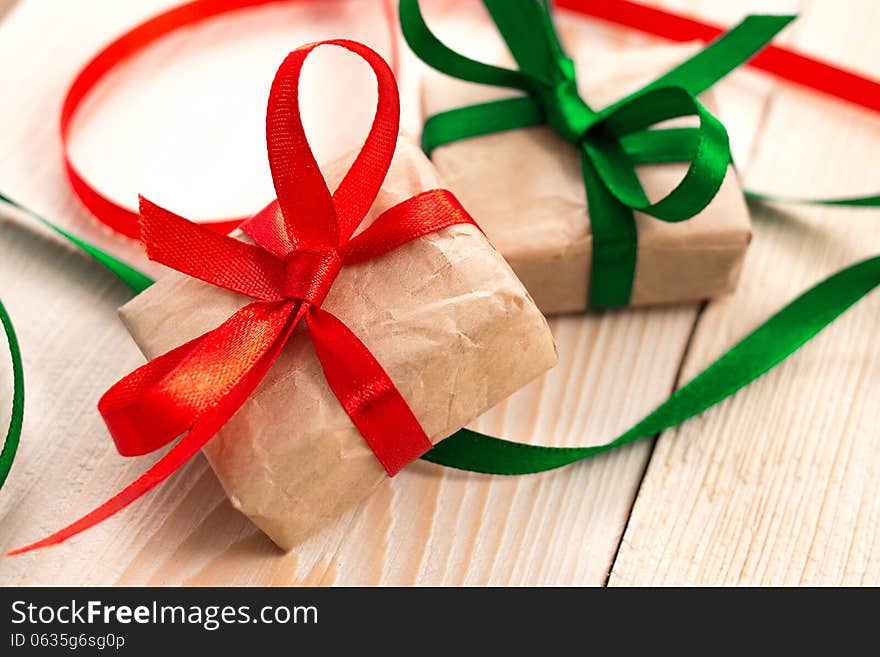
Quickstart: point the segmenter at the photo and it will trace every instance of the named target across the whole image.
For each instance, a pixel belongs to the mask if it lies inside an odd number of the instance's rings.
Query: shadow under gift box
[[[444,186],[453,192],[491,239],[546,314],[583,311],[587,308],[591,271],[592,241],[579,153],[547,125],[507,131],[456,142],[436,148],[431,155]],[[638,256],[630,304],[635,306],[701,300],[734,291],[751,236],[749,214],[737,176],[731,165],[719,193],[703,211],[685,222],[668,223],[637,212]],[[580,94],[591,107],[602,108],[638,89],[699,51],[699,44],[642,48],[636,51],[581,55],[575,59]],[[518,94],[501,89],[468,83],[430,71],[423,80],[422,101],[425,116],[463,106]],[[637,175],[652,202],[668,192],[685,176],[686,162],[637,166]],[[717,110],[711,90],[699,96],[702,103],[713,113]],[[663,125],[696,125],[696,121],[685,119]]]
[[[454,225],[406,244],[374,260],[343,268],[322,306],[342,320],[360,338],[387,371],[433,443],[441,441],[556,363],[556,351],[547,323],[508,265],[474,225]],[[388,476],[326,383],[306,328],[302,322],[254,393],[203,450],[234,506],[246,514],[283,549],[290,549],[364,499]],[[215,327],[252,299],[172,271],[119,310],[122,320],[145,355],[150,359]],[[412,141],[400,138],[390,171],[364,226],[389,207],[427,189],[439,187],[434,168]],[[334,189],[349,166],[340,161],[323,169],[330,189]]]

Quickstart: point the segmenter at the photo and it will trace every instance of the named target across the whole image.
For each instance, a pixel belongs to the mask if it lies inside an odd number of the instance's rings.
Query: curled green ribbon
[[[550,470],[588,458],[646,437],[656,435],[701,413],[727,398],[768,371],[797,350],[849,308],[880,284],[880,255],[851,266],[833,275],[797,298],[755,330],[626,432],[606,443],[588,447],[545,447],[514,442],[463,429],[442,441],[422,458],[435,463],[463,470],[495,474],[526,474]],[[9,315],[0,303],[0,319],[6,332],[13,366],[13,410],[9,428],[0,457],[0,488],[8,473],[17,448],[22,426],[24,391],[20,351]],[[56,226],[44,218],[0,194],[2,199],[34,217],[86,252],[136,292],[141,292],[153,282],[150,278],[95,246]],[[847,199],[819,199],[798,201],[823,205],[880,206],[880,196]]]
[[[428,152],[445,143],[504,130],[548,123],[580,148],[593,232],[597,236],[591,303],[595,307],[627,303],[637,248],[632,212],[637,209],[667,221],[682,221],[700,210],[714,196],[731,159],[723,126],[697,102],[696,96],[749,58],[793,18],[785,16],[751,16],[694,57],[631,96],[596,112],[577,95],[573,65],[559,45],[546,4],[531,0],[484,0],[521,68],[516,72],[467,59],[444,46],[426,27],[416,0],[401,0],[401,21],[408,42],[427,62],[457,78],[523,90],[527,96],[454,109],[431,117],[424,126],[423,147]],[[427,460],[464,470],[501,474],[523,474],[543,471],[578,461],[675,426],[722,401],[782,361],[880,283],[880,255],[844,269],[794,300],[625,433],[604,445],[580,448],[551,448],[515,443],[464,429],[445,440],[423,457]],[[0,457],[0,487],[6,479],[19,444],[23,421],[24,391],[21,353],[10,317],[0,303],[0,318],[7,336],[13,375],[12,414]],[[141,272],[0,193],[0,200],[30,215],[100,263],[135,292],[141,292],[154,281]],[[690,161],[688,173],[678,188],[656,204],[649,203],[634,174],[633,165]],[[880,207],[880,195],[831,199],[793,198],[746,191],[746,196],[757,201],[857,207]],[[698,128],[648,129],[657,121],[693,113],[701,120]]]
[[[872,195],[855,197],[833,198],[822,199],[786,196],[762,193],[746,190],[745,195],[748,199],[763,202],[827,206],[852,207],[870,207],[875,208],[880,207],[880,195]]]
[[[24,398],[24,384],[22,359],[19,344],[10,318],[4,306],[0,301],[0,318],[6,337],[11,360],[13,387],[13,393],[11,414],[8,428],[0,455],[0,489],[5,483],[13,463],[18,447],[23,424]]]
[[[606,443],[589,447],[544,447],[503,440],[465,429],[440,443],[423,458],[432,462],[464,470],[495,474],[529,474],[553,469],[576,462],[640,439],[656,435],[699,414],[730,396],[774,367],[805,344],[850,307],[880,284],[880,256],[876,256],[850,266],[821,282],[797,298],[756,329],[676,392],[644,418],[618,437]]]
[[[668,223],[688,220],[706,207],[717,194],[731,161],[727,132],[722,124],[698,101],[697,96],[760,51],[794,16],[750,16],[700,52],[636,92],[601,110],[591,108],[578,94],[574,63],[564,52],[553,25],[548,3],[537,0],[482,0],[519,68],[512,70],[472,60],[450,49],[431,32],[421,13],[418,0],[400,0],[400,20],[403,34],[413,51],[429,65],[446,74],[467,81],[523,91],[525,96],[491,101],[435,114],[426,120],[421,144],[427,153],[444,144],[491,133],[546,124],[579,150],[589,212],[593,249],[589,304],[593,309],[628,305],[634,280],[638,245],[634,212],[639,211]],[[635,171],[636,164],[688,162],[688,172],[677,186],[657,203],[648,200]],[[651,129],[658,123],[685,116],[696,116],[700,124],[697,128]]]
[[[638,249],[633,211],[640,211],[665,221],[683,221],[700,211],[715,196],[731,160],[725,129],[695,98],[754,55],[795,17],[791,16],[750,16],[693,57],[635,93],[600,111],[592,110],[577,93],[573,63],[565,55],[552,24],[548,3],[535,0],[483,0],[520,70],[514,71],[471,60],[445,46],[427,27],[416,0],[400,0],[400,17],[403,33],[412,50],[431,66],[450,76],[472,82],[521,90],[527,95],[454,109],[427,118],[421,144],[427,153],[444,144],[501,131],[547,124],[580,150],[594,249],[589,303],[594,308],[626,305],[629,301]],[[671,428],[722,401],[784,360],[880,283],[880,256],[853,265],[835,274],[791,302],[631,428],[610,442],[591,447],[551,448],[511,442],[464,429],[438,444],[424,459],[458,469],[497,474],[527,474],[557,468]],[[690,162],[688,172],[677,188],[658,202],[650,205],[633,171],[636,164]],[[801,199],[746,192],[747,197],[760,201],[858,207],[880,207],[880,196],[827,199]],[[663,120],[693,114],[701,121],[698,128],[649,129]]]

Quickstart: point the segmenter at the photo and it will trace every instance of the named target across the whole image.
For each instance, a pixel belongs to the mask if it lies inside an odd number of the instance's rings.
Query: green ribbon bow
[[[636,92],[603,109],[592,109],[578,94],[574,64],[562,48],[553,25],[548,4],[540,0],[482,0],[520,69],[512,70],[474,61],[450,49],[430,31],[421,13],[418,0],[400,0],[400,18],[403,34],[413,51],[430,66],[450,76],[471,82],[523,91],[526,95],[458,108],[431,116],[424,124],[422,147],[427,153],[444,144],[491,133],[546,124],[579,150],[589,211],[593,248],[589,305],[594,309],[628,305],[634,280],[638,243],[634,212],[641,212],[666,222],[686,221],[704,209],[716,195],[731,163],[727,131],[696,97],[754,55],[795,17],[791,16],[750,16],[693,57]],[[649,200],[634,170],[638,164],[688,162],[688,172],[674,189],[655,203]],[[700,122],[696,128],[651,128],[660,122],[693,115]]]

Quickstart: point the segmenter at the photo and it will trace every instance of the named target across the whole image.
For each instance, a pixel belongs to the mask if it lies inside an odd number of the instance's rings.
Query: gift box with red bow
[[[267,129],[270,164],[278,198],[230,237],[196,225],[144,199],[141,203],[142,237],[151,258],[176,269],[121,309],[122,318],[150,362],[119,381],[98,404],[121,454],[132,456],[152,451],[184,435],[141,479],[82,520],[37,545],[55,543],[109,516],[167,477],[202,448],[232,502],[282,547],[289,549],[366,497],[383,481],[555,363],[556,351],[545,320],[515,275],[451,193],[439,188],[433,166],[415,145],[398,137],[399,102],[392,72],[377,54],[355,42],[331,41],[365,58],[380,81],[376,118],[360,153],[319,169],[306,139],[298,110],[298,81],[304,59],[319,43],[295,50],[280,67],[270,94]]]

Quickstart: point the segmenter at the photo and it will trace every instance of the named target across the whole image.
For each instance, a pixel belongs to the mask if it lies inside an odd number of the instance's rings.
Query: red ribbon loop
[[[139,217],[137,213],[115,202],[91,185],[73,163],[69,150],[69,140],[77,112],[87,97],[101,80],[123,62],[169,34],[187,26],[194,26],[220,15],[252,8],[285,2],[292,3],[304,3],[309,0],[194,0],[172,8],[153,17],[122,34],[92,57],[73,79],[62,105],[60,120],[60,133],[63,162],[68,179],[75,193],[96,218],[117,232],[135,239],[139,238]],[[382,0],[381,7],[390,39],[389,50],[393,68],[397,67],[399,54],[392,0]],[[213,231],[225,234],[236,228],[246,217],[201,223]]]
[[[61,542],[119,511],[178,469],[221,428],[252,392],[274,362],[300,320],[305,318],[328,385],[390,476],[429,450],[433,445],[392,380],[363,343],[336,317],[320,307],[343,266],[375,258],[412,240],[454,224],[474,223],[454,197],[446,190],[426,191],[387,210],[355,238],[351,238],[374,202],[390,166],[397,139],[400,105],[394,76],[382,58],[368,47],[353,41],[335,40],[302,46],[283,61],[271,89],[266,120],[269,159],[278,198],[242,227],[256,245],[224,236],[141,199],[141,235],[150,258],[189,275],[255,299],[215,329],[147,363],[119,381],[100,399],[99,408],[121,455],[131,456],[151,452],[185,433],[179,442],[152,468],[111,500],[70,526],[15,553]],[[310,148],[299,115],[298,82],[304,60],[316,47],[326,44],[345,48],[366,60],[376,74],[379,92],[375,118],[361,151],[332,197]]]

